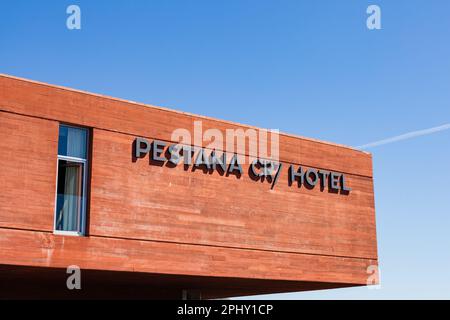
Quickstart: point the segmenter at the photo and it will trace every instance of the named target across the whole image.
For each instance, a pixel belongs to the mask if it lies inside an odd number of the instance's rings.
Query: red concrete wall
[[[289,252],[306,253],[377,259],[376,246],[372,179],[348,174],[347,183],[355,190],[348,195],[331,193],[315,188],[311,190],[288,185],[288,163],[284,163],[284,167],[279,180],[272,191],[270,184],[252,181],[246,173],[239,180],[233,175],[226,177],[216,172],[204,174],[202,170],[185,170],[182,165],[173,168],[150,165],[148,157],[131,162],[131,148],[134,136],[94,129],[94,149],[93,153],[91,214],[90,233],[96,235],[147,240],[154,240]],[[248,172],[248,165],[243,165],[244,172]]]
[[[154,273],[306,281],[355,285],[367,283],[367,266],[377,264],[377,252],[371,155],[344,147],[287,135],[280,135],[280,159],[284,165],[280,180],[272,191],[269,184],[251,181],[245,173],[239,180],[234,176],[222,176],[217,173],[205,174],[201,170],[185,171],[182,166],[172,168],[149,165],[149,157],[132,162],[131,145],[136,136],[169,141],[171,132],[178,127],[191,129],[195,120],[203,120],[203,129],[248,127],[226,122],[118,100],[0,75],[0,189],[0,264],[65,268],[72,263],[88,269],[149,272]],[[58,127],[60,121],[92,128],[93,140],[90,214],[87,238],[53,235]],[[346,173],[348,184],[353,190],[347,195],[287,186],[287,168],[292,164]]]
[[[0,111],[0,162],[1,166],[0,175],[0,227],[47,231],[53,231],[53,226],[56,185],[56,160],[58,137],[58,122],[54,121],[19,115]]]

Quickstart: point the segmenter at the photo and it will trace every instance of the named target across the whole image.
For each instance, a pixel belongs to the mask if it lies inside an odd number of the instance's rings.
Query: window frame
[[[55,200],[54,209],[54,215],[53,232],[55,235],[74,236],[86,236],[87,208],[87,191],[89,163],[88,159],[90,158],[90,130],[85,127],[60,123],[58,127],[58,146],[59,144],[59,131],[62,126],[78,129],[84,130],[86,133],[86,159],[75,157],[60,155],[57,149],[56,170]],[[59,175],[59,164],[60,160],[70,161],[83,164],[82,187],[82,192],[81,211],[77,219],[77,224],[78,230],[76,231],[56,230],[57,210],[58,183]]]

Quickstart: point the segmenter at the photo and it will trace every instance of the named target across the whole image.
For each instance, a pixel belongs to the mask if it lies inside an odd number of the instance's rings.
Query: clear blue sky
[[[450,0],[412,0],[280,1],[250,0],[142,1],[21,1],[1,1],[0,8],[0,72],[27,78],[190,112],[355,146],[413,131],[450,123]],[[377,221],[382,287],[376,291],[362,288],[268,296],[274,298],[450,298],[450,129],[433,134],[373,148]],[[66,9],[69,4],[78,4],[82,11],[82,30],[70,31],[66,28]],[[366,27],[366,9],[369,4],[378,4],[382,11],[382,30],[369,31]]]

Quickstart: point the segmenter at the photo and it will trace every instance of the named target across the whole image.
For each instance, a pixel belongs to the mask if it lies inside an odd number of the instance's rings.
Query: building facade
[[[188,297],[215,298],[246,295],[348,287],[377,283],[376,270],[378,264],[371,155],[348,147],[279,133],[277,162],[253,153],[257,149],[249,139],[245,149],[236,148],[222,159],[223,149],[206,147],[202,140],[179,144],[173,133],[195,133],[200,124],[203,133],[219,132],[227,138],[227,130],[246,132],[253,127],[88,93],[0,74],[0,294],[1,298],[55,297],[60,298],[177,298]],[[68,290],[66,283],[69,265],[81,269],[81,290]],[[264,135],[263,140],[269,144],[274,142]]]

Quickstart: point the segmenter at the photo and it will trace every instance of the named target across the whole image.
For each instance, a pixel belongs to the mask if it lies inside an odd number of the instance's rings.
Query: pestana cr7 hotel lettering
[[[169,144],[163,141],[157,140],[150,141],[141,137],[136,137],[133,143],[133,155],[135,160],[143,158],[148,154],[150,159],[149,163],[153,165],[162,165],[166,164],[167,167],[174,167],[182,162],[186,171],[191,168],[192,171],[198,169],[208,172],[216,171],[227,176],[233,175],[239,178],[244,174],[242,157],[235,153],[218,152],[214,150],[178,144]],[[291,164],[288,169],[288,182],[290,186],[295,185],[299,188],[303,186],[308,189],[312,189],[319,185],[322,191],[326,189],[331,192],[347,194],[352,190],[346,183],[345,174],[332,171],[310,168],[305,168]],[[257,181],[265,180],[271,184],[271,188],[273,189],[283,171],[283,163],[276,161],[258,158],[251,161],[247,173],[252,180]]]

